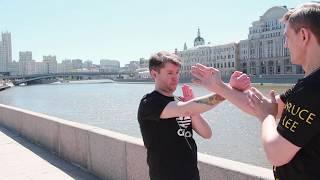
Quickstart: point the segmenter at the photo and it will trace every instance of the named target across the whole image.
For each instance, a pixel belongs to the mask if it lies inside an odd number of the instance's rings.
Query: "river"
[[[42,85],[15,87],[0,92],[0,103],[13,106],[62,118],[68,120],[91,125],[111,130],[136,137],[141,138],[139,127],[136,116],[140,99],[145,94],[153,90],[155,84],[151,83],[101,83],[97,84],[66,84]],[[264,167],[271,168],[271,165],[267,161],[260,140],[260,124],[257,119],[244,113],[226,100],[210,111],[205,113],[204,116],[213,129],[213,137],[206,141],[195,134],[195,138],[198,145],[198,151],[204,153],[224,158],[251,164]],[[258,89],[267,94],[270,89],[274,89],[279,93],[283,92],[291,86],[287,85],[279,85],[275,86],[269,85],[257,85]],[[204,88],[192,85],[194,92],[196,96],[204,95],[210,93]],[[182,95],[181,88],[182,84],[179,84],[175,95]]]

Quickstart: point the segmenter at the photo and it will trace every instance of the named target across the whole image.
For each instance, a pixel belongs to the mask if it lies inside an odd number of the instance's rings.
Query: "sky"
[[[38,0],[23,1],[19,0],[0,0],[0,32],[11,32],[12,50],[13,59],[18,61],[20,51],[32,51],[34,61],[42,61],[43,55],[56,55],[59,63],[64,59],[75,59],[90,60],[99,65],[100,59],[106,59],[119,60],[122,67],[130,61],[146,58],[157,51],[164,50],[173,52],[175,48],[182,51],[185,41],[188,47],[192,47],[194,39],[197,35],[197,29],[200,28],[201,34],[205,41],[215,45],[237,42],[247,38],[249,28],[253,22],[258,20],[268,9],[274,6],[285,6],[292,8],[309,1],[297,0],[255,0],[229,1],[203,0],[109,0],[54,0],[50,1]]]

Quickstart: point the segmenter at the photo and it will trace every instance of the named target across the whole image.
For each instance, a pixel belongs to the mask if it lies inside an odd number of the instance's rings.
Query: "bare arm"
[[[200,115],[194,115],[190,118],[192,118],[192,126],[194,131],[202,137],[207,139],[211,138],[212,134],[212,131],[209,125],[205,119]],[[240,91],[244,91],[250,88],[250,79],[246,74],[239,71],[235,71],[231,76],[229,82],[230,86]],[[182,88],[184,97],[188,97],[186,99],[189,97],[193,97],[193,94],[191,88],[186,85],[187,87]]]
[[[191,117],[192,121],[192,127],[194,131],[202,137],[206,139],[207,139],[211,138],[212,134],[212,132],[211,128],[204,118],[200,115],[195,115]]]
[[[224,83],[221,79],[220,73],[219,70],[211,67],[207,67],[201,64],[196,64],[196,65],[192,67],[192,74],[194,78],[193,81],[197,84],[201,85],[208,89],[208,90],[216,93],[219,94],[241,109],[243,111],[252,115],[254,115],[254,113],[249,106],[249,101],[248,96],[250,92],[251,91],[239,91]]]
[[[193,114],[191,118],[192,122],[192,127],[194,131],[202,137],[207,139],[211,137],[212,136],[212,132],[211,128],[204,118],[199,114],[195,114],[194,116]],[[182,101],[188,101],[194,99],[194,96],[192,88],[188,85],[184,84],[182,87],[183,97],[182,96]],[[233,81],[234,84],[237,85],[239,81]]]
[[[278,104],[278,109],[276,119],[280,119],[285,105],[283,101],[280,99],[280,95],[278,95],[274,98],[276,98],[277,106]]]
[[[211,138],[212,134],[212,131],[209,125],[205,119],[200,115],[196,115],[192,116],[192,122],[193,130],[202,137],[207,139]],[[229,84],[231,87],[240,91],[244,91],[250,88],[251,87],[250,83],[250,79],[246,74],[239,71],[235,71],[231,76],[230,79]]]
[[[192,73],[195,78],[193,81],[207,88],[208,90],[213,91],[221,95],[237,106],[242,110],[248,113],[257,117],[261,122],[261,135],[264,148],[268,158],[271,163],[276,166],[280,166],[285,164],[291,161],[291,160],[300,149],[301,148],[293,144],[284,138],[277,132],[277,128],[276,117],[280,117],[284,108],[284,104],[279,97],[275,98],[274,92],[270,99],[264,97],[260,92],[253,88],[251,90],[244,93],[233,89],[225,84],[221,81],[220,72],[216,69],[207,67],[200,64],[195,65],[197,66],[192,67]]]
[[[173,101],[168,104],[164,109],[161,114],[160,118],[164,119],[173,117],[186,116],[191,116],[193,115],[202,113],[207,111],[211,109],[221,102],[224,101],[224,98],[217,94],[212,94],[210,95],[204,96],[192,99],[192,100],[185,102],[178,101],[180,102]]]
[[[276,166],[280,166],[286,164],[291,161],[291,160],[300,149],[301,148],[293,144],[284,138],[279,134],[277,130],[277,126],[276,117],[280,118],[283,111],[284,104],[278,95],[275,99],[275,96],[273,102],[271,102],[272,100],[265,97],[259,92],[253,88],[256,92],[249,90],[248,94],[233,90],[227,87],[226,86],[225,93],[218,91],[221,94],[227,99],[234,104],[244,111],[254,116],[258,117],[261,121],[261,133],[262,143],[266,153],[267,158],[272,164]],[[257,115],[258,111],[258,107],[257,103],[262,103],[260,102],[269,103],[273,103],[277,110],[275,111],[274,115],[266,110],[267,113],[263,115]],[[255,104],[253,109],[250,105],[253,100],[248,97],[255,97]]]
[[[277,129],[277,124],[273,115],[268,115],[267,117],[261,120],[262,124],[261,125],[261,136],[264,149],[267,157],[270,162],[275,166],[280,166],[286,164],[292,160],[292,159],[295,155],[300,149],[301,148],[293,144],[281,136],[276,129]]]
[[[252,109],[255,113],[255,115],[261,122],[261,135],[263,146],[265,150],[267,158],[272,164],[276,166],[280,166],[286,164],[291,161],[291,160],[300,149],[301,148],[293,144],[284,138],[278,133],[277,128],[277,123],[275,118],[277,114],[281,114],[277,110],[282,106],[281,112],[282,114],[284,103],[280,99],[278,95],[276,99],[273,91],[270,92],[271,101],[268,101],[260,92],[253,90],[254,95],[250,96],[251,105]]]
[[[245,112],[249,114],[254,116],[256,114],[255,113],[250,106],[250,105],[249,97],[252,92],[251,90],[244,91],[240,91],[224,83],[221,79],[220,72],[216,69],[211,67],[207,67],[200,64],[196,64],[198,65],[192,67],[192,75],[196,78],[192,80],[194,81],[194,82],[203,86],[209,90],[217,93],[225,98],[240,109]],[[278,113],[282,113],[283,105],[283,103],[281,103],[279,108],[282,108],[280,112]],[[279,97],[279,102],[282,102]]]
[[[248,97],[251,92],[249,91],[242,92],[235,89],[234,89],[226,84],[222,83],[219,88],[215,91],[221,93],[221,95],[233,104],[243,111],[251,115],[254,115],[254,113],[249,105],[249,99]]]

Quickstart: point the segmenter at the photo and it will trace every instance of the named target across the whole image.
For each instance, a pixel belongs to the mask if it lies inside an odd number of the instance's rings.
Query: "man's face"
[[[285,42],[284,46],[289,49],[292,64],[297,64],[301,65],[305,62],[304,57],[301,35],[300,30],[296,33],[289,23],[286,23],[285,31],[284,32]]]
[[[155,81],[160,89],[164,91],[169,93],[173,93],[176,89],[177,86],[179,82],[180,73],[179,75],[180,69],[180,67],[176,65],[169,62],[165,64],[165,65],[162,69],[161,67],[159,74],[157,71],[156,74]]]

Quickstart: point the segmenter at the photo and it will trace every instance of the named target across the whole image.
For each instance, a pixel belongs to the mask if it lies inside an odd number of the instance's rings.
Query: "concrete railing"
[[[103,179],[114,180],[148,180],[148,167],[146,163],[146,152],[141,139],[136,138],[95,127],[65,120],[21,109],[4,105],[0,105],[0,124],[15,131],[22,136],[54,153],[58,156],[83,168]],[[199,163],[200,175],[202,180],[246,180],[269,179],[273,179],[272,170],[224,159],[199,153]]]

